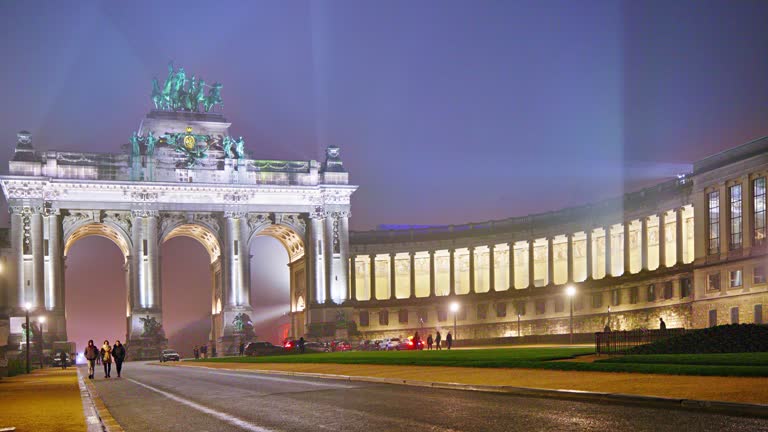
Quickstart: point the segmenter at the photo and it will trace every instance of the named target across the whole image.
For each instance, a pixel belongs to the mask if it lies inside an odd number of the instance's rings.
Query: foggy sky
[[[232,134],[245,136],[249,152],[262,159],[322,159],[326,145],[339,145],[352,182],[361,186],[352,198],[352,229],[371,229],[380,224],[445,224],[504,218],[576,205],[609,197],[690,169],[692,161],[766,134],[768,114],[767,2],[755,1],[528,1],[465,1],[123,2],[0,2],[2,114],[0,121],[0,160],[10,159],[17,130],[28,129],[38,149],[117,152],[150,109],[151,78],[164,78],[169,59],[209,82],[223,82],[224,115],[233,123]],[[203,248],[188,239],[175,239],[162,246],[166,330],[179,347],[206,339],[210,277]],[[67,262],[67,296],[97,311],[111,298],[125,302],[119,251],[102,239],[86,239],[74,246]],[[268,239],[254,248],[253,289],[270,308],[281,297],[287,311],[287,257],[271,258],[280,245]],[[123,309],[100,318],[113,334],[124,337],[124,302]],[[87,324],[81,313],[68,312],[71,333]],[[95,292],[108,286],[121,294],[96,300]],[[203,299],[193,304],[179,299]]]

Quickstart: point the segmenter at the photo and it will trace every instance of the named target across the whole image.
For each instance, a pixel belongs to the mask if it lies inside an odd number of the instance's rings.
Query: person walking
[[[67,365],[67,355],[65,351],[64,350],[60,350],[59,356],[62,370],[66,369]]]
[[[105,340],[103,345],[100,351],[102,363],[104,368],[105,378],[111,378],[112,354],[112,350],[111,346],[107,340]]]
[[[239,355],[242,356],[244,355],[245,344],[242,341],[239,345]]]
[[[124,361],[126,355],[126,351],[124,345],[122,345],[120,341],[116,340],[114,345],[112,349],[112,355],[114,358],[117,373],[117,377],[120,378],[121,376],[122,365]]]
[[[199,359],[200,355],[200,351],[198,347],[196,346],[194,346],[193,349],[193,355],[195,360]]]
[[[200,347],[200,353],[203,358],[206,359],[208,358],[208,345],[204,345]]]
[[[88,363],[88,378],[93,380],[95,371],[94,370],[96,361],[100,356],[99,350],[95,346],[93,340],[89,340],[84,352],[84,356]]]
[[[303,337],[304,336],[301,336],[298,342],[300,353],[305,353],[305,341]]]
[[[453,340],[452,335],[449,330],[446,336],[446,341],[447,349],[450,350],[452,346],[452,342]]]
[[[659,317],[660,325],[659,329],[662,331],[666,331],[666,324],[663,319],[664,318]]]
[[[427,342],[428,350],[432,350],[433,344],[433,339],[431,334],[429,334],[427,338]]]
[[[436,350],[441,350],[441,343],[442,337],[440,332],[438,331],[437,330],[435,340],[435,344]]]

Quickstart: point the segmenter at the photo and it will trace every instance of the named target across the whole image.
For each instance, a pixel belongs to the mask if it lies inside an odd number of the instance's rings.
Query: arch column
[[[631,262],[630,239],[630,221],[624,221],[623,230],[623,274],[630,274]]]
[[[130,254],[127,258],[127,273],[126,278],[129,282],[130,316],[128,320],[129,326],[127,340],[129,346],[128,355],[130,359],[156,359],[160,351],[167,346],[167,340],[163,329],[161,288],[160,283],[158,227],[158,210],[136,209],[131,211],[131,247]],[[154,324],[159,325],[159,329],[153,334],[152,328]]]
[[[489,288],[488,292],[492,292],[496,291],[495,282],[495,246],[496,245],[492,244],[488,246],[489,252],[489,257],[488,255],[489,263],[489,271],[488,275],[489,279]]]
[[[395,261],[396,253],[389,253],[389,279],[390,285],[389,299],[396,299],[396,286],[397,288],[396,279],[396,270]]]
[[[319,210],[309,214],[310,221],[309,232],[310,244],[306,246],[305,253],[309,253],[309,261],[311,264],[311,284],[309,289],[312,289],[312,304],[319,304],[325,302],[325,292],[324,288],[325,282],[325,269],[323,261],[323,221],[325,217],[323,210]]]
[[[475,280],[475,247],[472,246],[468,248],[469,254],[469,293],[473,295],[476,291]]]
[[[45,291],[44,268],[44,253],[43,220],[42,209],[38,208],[34,208],[30,215],[32,270],[32,285],[31,300],[32,308],[41,311],[45,309]]]
[[[47,213],[48,233],[48,256],[49,260],[48,271],[49,300],[47,302],[47,308],[55,312],[64,312],[65,300],[63,269],[62,228],[60,216],[60,211],[57,209],[50,209]]]
[[[658,245],[659,249],[658,253],[659,261],[659,269],[666,267],[666,212],[661,211],[658,216]],[[721,219],[723,216],[721,212]]]

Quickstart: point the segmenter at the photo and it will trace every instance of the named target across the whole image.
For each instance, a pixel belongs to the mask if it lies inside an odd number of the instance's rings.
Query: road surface
[[[97,372],[95,383],[97,390],[115,419],[128,431],[247,431],[262,432],[319,431],[482,431],[630,431],[673,432],[688,431],[749,432],[768,431],[768,420],[734,417],[685,411],[525,397],[475,392],[258,374],[185,367],[162,367],[147,363],[129,362],[124,364],[123,377],[104,379],[102,373]]]

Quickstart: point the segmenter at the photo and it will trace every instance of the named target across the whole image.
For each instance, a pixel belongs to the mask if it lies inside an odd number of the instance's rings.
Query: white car
[[[380,351],[381,350],[396,350],[398,346],[401,342],[400,338],[389,338],[391,339],[386,339],[381,342],[379,346]]]

